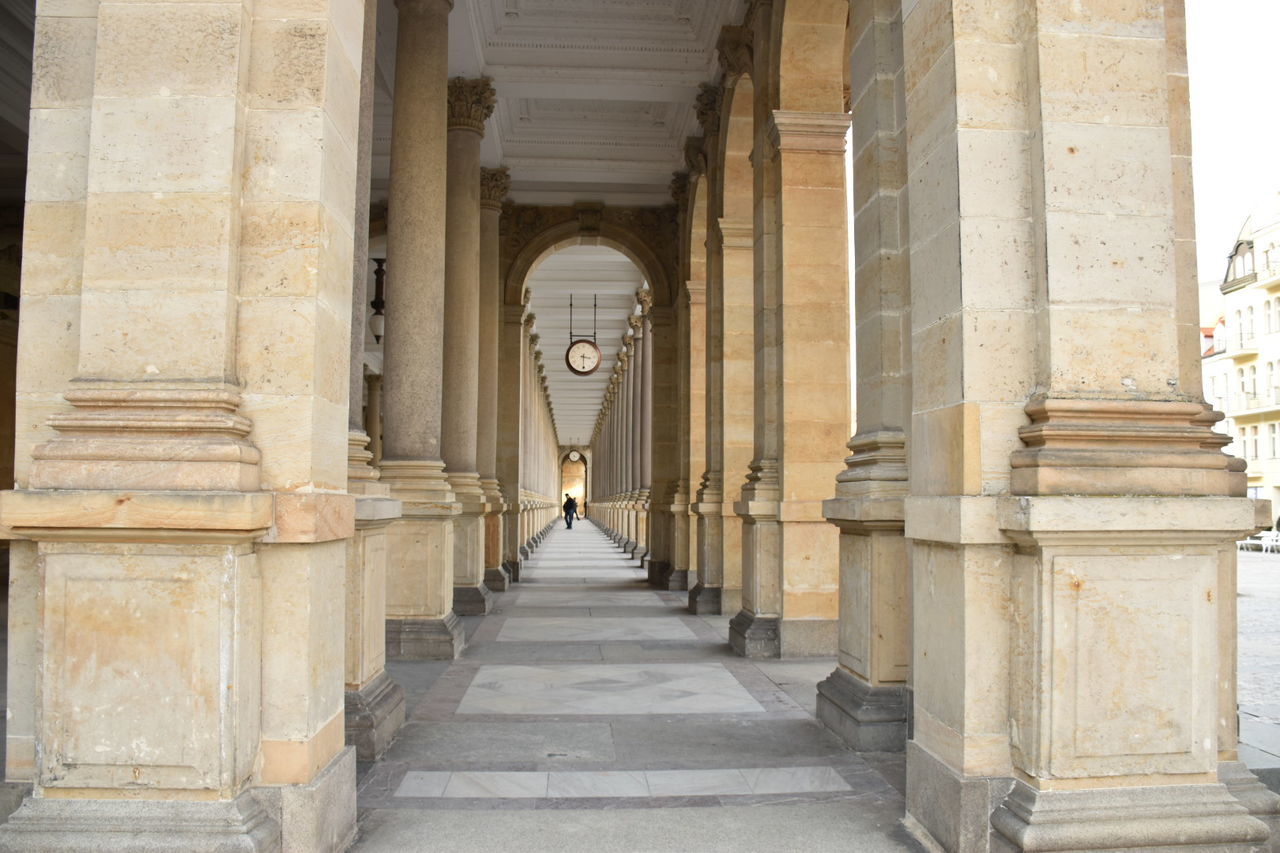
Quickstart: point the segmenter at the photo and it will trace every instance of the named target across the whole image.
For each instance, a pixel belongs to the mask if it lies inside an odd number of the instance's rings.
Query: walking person
[[[577,513],[577,503],[575,499],[566,493],[563,509],[567,529],[571,529]]]

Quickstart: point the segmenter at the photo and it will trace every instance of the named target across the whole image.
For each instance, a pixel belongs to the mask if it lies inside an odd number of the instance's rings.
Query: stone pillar
[[[707,207],[706,280],[703,347],[704,353],[704,423],[695,426],[704,436],[705,464],[691,509],[696,517],[694,534],[697,580],[689,594],[688,610],[699,615],[718,615],[724,612],[736,613],[741,601],[724,602],[725,563],[724,530],[725,517],[724,466],[724,380],[723,243],[718,221],[722,195],[720,157],[707,157],[707,179],[709,186],[709,198]],[[718,135],[719,121],[708,129]]]
[[[687,591],[687,574],[675,576],[675,520],[673,515],[680,475],[680,448],[679,353],[680,349],[678,326],[674,307],[653,307],[648,315],[649,327],[647,334],[651,344],[651,401],[650,405],[651,443],[648,453],[651,489],[649,517],[650,553],[645,559],[649,582],[662,588]]]
[[[383,455],[382,442],[382,375],[375,374],[366,377],[367,397],[365,404],[365,431],[369,438],[368,449],[371,455],[370,465],[380,468]]]
[[[504,414],[497,418],[497,461],[496,474],[502,490],[504,508],[502,518],[502,567],[512,581],[518,581],[520,576],[521,554],[520,522],[522,478],[520,440],[525,408],[522,380],[526,350],[524,321],[526,309],[523,305],[504,305],[499,344],[498,395],[497,409]]]
[[[687,354],[681,366],[681,378],[686,383],[680,399],[688,402],[680,423],[682,435],[681,482],[677,503],[683,502],[686,508],[685,514],[676,513],[676,571],[688,570],[687,587],[692,593],[699,581],[696,518],[693,511],[695,480],[706,468],[706,279],[686,282],[685,311],[679,315],[682,323],[681,338]]]
[[[486,501],[477,466],[477,419],[480,376],[478,372],[480,315],[480,147],[485,121],[494,109],[495,94],[489,79],[452,78],[449,83],[446,225],[443,393],[449,404],[443,411],[442,449],[448,480],[461,508],[454,522],[453,555],[453,608],[459,615],[480,615],[488,612],[492,598],[484,582]]]
[[[349,2],[320,3],[295,19],[253,3],[109,3],[41,11],[36,28],[16,418],[15,489],[0,497],[0,518],[23,539],[11,568],[11,622],[8,741],[10,778],[30,779],[33,793],[0,830],[0,850],[67,853],[129,849],[341,851],[355,832],[355,755],[343,742],[342,585],[354,505],[346,490],[348,316],[360,89],[360,9]],[[277,87],[281,66],[296,85]]]
[[[1234,541],[1259,525],[1254,508],[1205,411],[1200,380],[1180,369],[1177,220],[1190,214],[1190,199],[1174,192],[1172,155],[1186,131],[1187,103],[1169,90],[1168,63],[1182,52],[1181,4],[1173,0],[1130,10],[1099,5],[1091,14],[1043,3],[1017,29],[995,24],[995,13],[954,2],[915,7],[904,20],[912,261],[910,276],[913,363],[953,367],[913,381],[906,533],[911,546],[913,734],[907,748],[907,819],[945,848],[988,844],[994,849],[1256,849],[1269,833],[1237,800],[1220,775],[1220,600],[1236,592],[1220,586]],[[1031,57],[998,96],[989,89],[986,54]],[[920,38],[937,36],[937,14],[949,15],[953,25],[927,49],[931,68],[924,74]]]
[[[503,567],[503,495],[497,473],[497,444],[499,413],[499,340],[502,323],[502,282],[499,274],[500,226],[502,204],[511,183],[505,167],[498,169],[482,169],[480,191],[480,319],[478,372],[479,394],[477,413],[477,463],[487,505],[484,521],[484,584],[492,591],[505,591],[511,578]]]
[[[903,533],[907,476],[905,444],[910,384],[910,337],[908,323],[909,248],[905,231],[906,172],[901,153],[905,144],[901,16],[897,3],[864,5],[851,19],[854,64],[877,70],[852,92],[853,136],[860,146],[852,158],[866,167],[854,170],[856,272],[857,404],[858,434],[850,439],[846,470],[837,477],[836,498],[823,504],[826,518],[840,529],[840,631],[837,668],[818,688],[818,718],[857,750],[898,751],[905,747],[908,703],[906,688],[910,662],[909,557]]]
[[[844,145],[850,117],[842,113],[769,111],[756,139],[755,388],[755,452],[748,481],[734,510],[743,518],[743,605],[731,623],[730,643],[741,654],[753,657],[827,655],[836,649],[838,602],[838,534],[822,517],[822,500],[830,494],[830,472],[839,466],[850,423],[848,367],[848,287]]]
[[[648,323],[645,314],[634,314],[630,319],[636,353],[633,364],[634,378],[634,391],[633,402],[635,414],[634,420],[633,463],[635,474],[635,487],[632,500],[636,548],[632,556],[643,562],[649,551],[648,510],[650,491],[651,470],[646,449],[651,450],[651,394],[648,387],[651,376],[652,360]]]
[[[387,594],[387,653],[390,658],[451,659],[460,652],[466,639],[453,608],[454,519],[460,510],[445,474],[441,451],[442,368],[445,298],[445,230],[448,18],[452,0],[399,0],[399,15],[387,239],[390,280],[387,295],[383,396],[384,454],[380,474],[403,505],[403,517],[390,525]]]
[[[364,356],[367,308],[369,213],[369,198],[372,152],[377,3],[365,3],[364,14],[354,228],[354,259],[352,280],[348,423],[349,433],[347,491],[355,496],[355,533],[346,545],[345,728],[347,744],[355,746],[358,760],[373,761],[383,753],[405,720],[404,690],[385,673],[387,540],[386,533],[389,523],[400,516],[401,502],[390,498],[390,487],[380,482],[368,448],[369,438],[363,428]]]

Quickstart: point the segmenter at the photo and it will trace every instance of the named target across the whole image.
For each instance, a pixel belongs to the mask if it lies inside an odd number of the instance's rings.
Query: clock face
[[[581,454],[576,450],[570,452],[569,457],[570,460],[575,462],[581,460]]]
[[[566,364],[570,371],[577,375],[584,376],[594,373],[599,367],[601,363],[601,352],[593,341],[586,339],[580,339],[572,342],[566,352],[565,358]]]

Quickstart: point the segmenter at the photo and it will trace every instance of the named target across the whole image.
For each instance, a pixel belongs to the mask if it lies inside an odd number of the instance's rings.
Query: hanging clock
[[[601,351],[593,340],[582,338],[571,342],[565,354],[565,363],[569,370],[577,376],[586,376],[592,374],[598,369],[602,361]]]

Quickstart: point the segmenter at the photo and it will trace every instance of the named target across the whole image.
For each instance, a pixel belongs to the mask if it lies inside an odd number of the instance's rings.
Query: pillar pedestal
[[[28,798],[0,830],[0,851],[7,853],[101,853],[105,851],[147,850],[180,850],[195,853],[277,853],[280,849],[280,828],[252,792],[247,791],[231,801],[203,802],[91,799]]]
[[[373,761],[380,757],[393,740],[404,722],[406,714],[404,691],[384,670],[371,681],[357,690],[346,690],[344,698],[346,737],[347,743],[356,749],[357,758],[362,761]]]
[[[465,635],[452,607],[454,543],[454,522],[460,510],[443,472],[443,464],[438,461],[383,460],[382,479],[390,485],[392,496],[402,501],[403,515],[388,526],[389,560],[387,586],[386,654],[388,659],[449,660],[456,658],[465,646]]]
[[[817,718],[856,751],[901,752],[905,747],[908,718],[905,685],[870,686],[842,667],[837,667],[830,676],[817,685]]]
[[[458,500],[460,511],[454,522],[453,561],[454,568],[453,589],[453,609],[459,616],[482,615],[488,613],[492,603],[492,595],[485,583],[485,523],[488,506],[476,475],[449,475],[450,484]]]
[[[446,616],[439,618],[388,618],[386,622],[386,643],[388,660],[449,660],[457,658],[465,646],[465,634],[460,621],[455,613],[451,610]]]
[[[1076,850],[1169,849],[1223,853],[1250,853],[1270,835],[1267,826],[1249,814],[1223,784],[1153,786],[1072,791],[1039,791],[1018,780],[1004,801],[991,817],[993,853]]]

